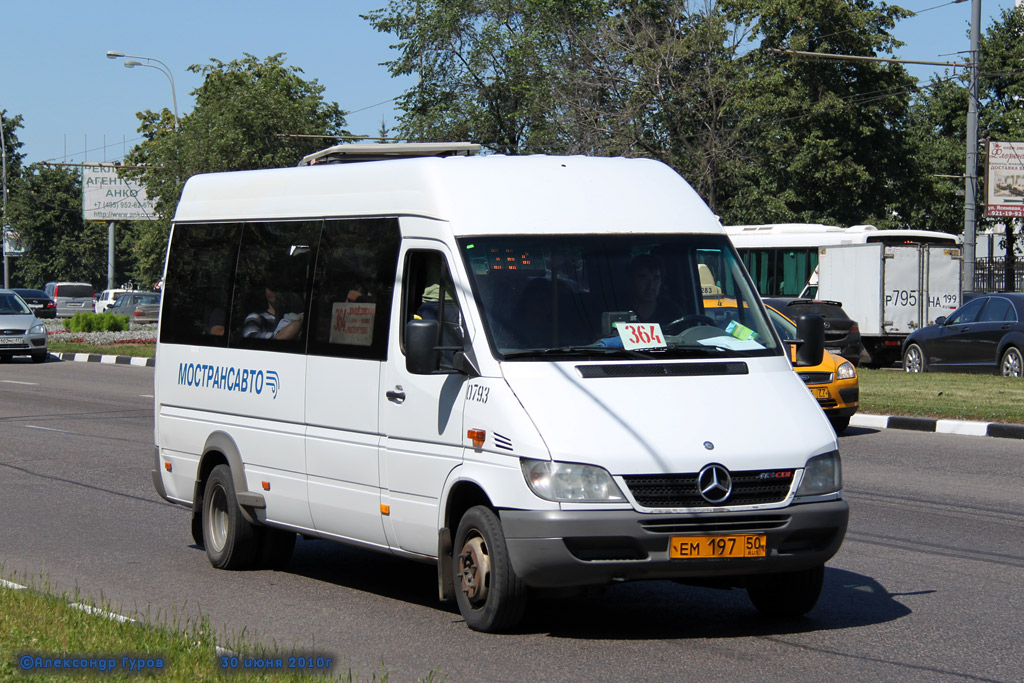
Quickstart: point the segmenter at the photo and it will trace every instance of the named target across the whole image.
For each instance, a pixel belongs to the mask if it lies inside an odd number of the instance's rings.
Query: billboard
[[[147,198],[145,190],[141,185],[120,177],[117,172],[118,166],[110,164],[83,165],[83,219],[89,221],[156,220],[155,202]]]
[[[988,148],[986,175],[986,193],[987,215],[991,217],[1024,217],[1024,142],[1011,142],[989,141]]]

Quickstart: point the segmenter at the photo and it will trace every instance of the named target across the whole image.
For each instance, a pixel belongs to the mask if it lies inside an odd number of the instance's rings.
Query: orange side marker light
[[[467,432],[467,436],[472,442],[474,448],[482,448],[485,442],[486,435],[486,431],[481,429],[469,429]]]

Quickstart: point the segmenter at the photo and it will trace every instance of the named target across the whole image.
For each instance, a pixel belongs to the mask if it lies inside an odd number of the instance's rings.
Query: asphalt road
[[[392,680],[415,680],[436,672],[453,681],[827,680],[1021,681],[1024,669],[1024,448],[1019,440],[852,428],[840,441],[852,523],[845,544],[828,568],[822,599],[807,618],[784,624],[761,619],[742,592],[692,588],[664,582],[617,585],[598,596],[536,602],[522,632],[512,635],[485,635],[469,631],[454,608],[436,602],[435,568],[320,541],[300,541],[286,571],[225,572],[213,570],[188,534],[188,510],[162,502],[151,486],[153,369],[55,361],[40,365],[17,361],[0,366],[0,574],[24,582],[48,581],[52,589],[105,597],[116,611],[142,618],[173,621],[207,615],[227,646],[238,633],[281,648],[325,655],[366,679],[387,670]]]

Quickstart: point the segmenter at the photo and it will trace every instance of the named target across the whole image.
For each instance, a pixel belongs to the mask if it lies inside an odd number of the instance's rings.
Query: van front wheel
[[[227,465],[218,465],[211,472],[204,489],[202,518],[204,543],[210,564],[218,569],[248,569],[255,565],[259,548],[259,529],[244,517],[237,501],[230,469]]]
[[[807,570],[785,573],[764,575],[756,578],[747,587],[748,596],[759,612],[768,617],[791,618],[802,616],[814,607],[820,595],[824,576],[824,564]]]
[[[499,519],[491,509],[483,506],[476,506],[467,511],[460,521],[453,546],[455,556],[452,563],[456,598],[461,613],[470,628],[484,632],[498,632],[514,628],[524,617],[526,605],[526,586],[516,575],[511,565]]]

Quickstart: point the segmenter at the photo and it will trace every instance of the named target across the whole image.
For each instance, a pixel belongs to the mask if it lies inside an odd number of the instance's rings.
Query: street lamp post
[[[147,67],[156,69],[162,72],[169,80],[171,86],[174,117],[174,130],[177,132],[179,125],[175,86],[172,72],[166,64],[157,59],[150,57],[127,55],[123,53],[115,51],[107,51],[106,56],[110,59],[128,58],[124,63],[125,68],[133,68],[137,66]],[[136,60],[146,60],[145,62],[135,61]]]

